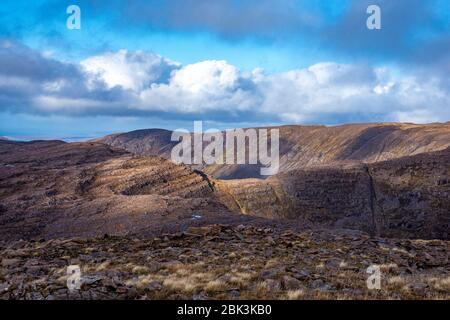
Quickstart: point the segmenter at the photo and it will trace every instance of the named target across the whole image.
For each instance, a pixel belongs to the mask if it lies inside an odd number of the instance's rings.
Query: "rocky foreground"
[[[372,238],[358,231],[308,231],[300,233],[291,231],[240,225],[236,227],[220,225],[193,227],[182,233],[164,235],[157,238],[138,239],[105,236],[93,239],[57,239],[44,242],[18,241],[0,244],[1,267],[0,272],[0,298],[7,299],[269,299],[450,299],[450,242],[437,240],[404,240]],[[77,265],[81,268],[82,282],[80,290],[69,291],[67,287],[67,269],[68,265]],[[373,264],[381,267],[381,290],[369,290],[366,283],[368,276],[366,269]]]

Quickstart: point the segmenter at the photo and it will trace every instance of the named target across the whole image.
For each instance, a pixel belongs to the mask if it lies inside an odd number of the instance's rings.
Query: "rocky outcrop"
[[[60,300],[65,299],[407,299],[450,299],[450,284],[448,276],[450,269],[448,253],[450,249],[448,241],[401,240],[372,238],[361,232],[333,232],[319,231],[297,232],[266,227],[262,228],[246,225],[211,225],[204,227],[189,228],[186,232],[165,234],[157,238],[136,239],[129,237],[100,237],[92,239],[59,239],[43,242],[18,241],[0,244],[0,299]],[[371,290],[367,287],[368,267],[376,265],[382,274],[379,290]],[[79,288],[68,289],[69,276],[67,272],[70,265],[79,267]]]

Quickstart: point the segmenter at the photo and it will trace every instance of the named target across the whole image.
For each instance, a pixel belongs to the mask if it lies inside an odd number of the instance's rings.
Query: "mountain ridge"
[[[311,167],[327,165],[336,165],[364,163],[369,163],[398,158],[404,156],[442,150],[450,146],[450,123],[415,124],[405,123],[370,123],[368,124],[353,124],[334,126],[313,125],[309,126],[287,125],[269,128],[280,129],[280,172],[285,172],[306,167]],[[156,155],[170,160],[170,150],[179,142],[170,140],[171,131],[162,129],[144,129],[125,133],[116,134],[97,139],[95,141],[123,149],[138,155]],[[254,178],[263,178],[259,173],[260,165],[201,165],[197,168],[219,179]]]

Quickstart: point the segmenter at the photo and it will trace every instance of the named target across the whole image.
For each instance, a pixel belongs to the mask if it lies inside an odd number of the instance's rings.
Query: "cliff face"
[[[422,238],[439,238],[448,239],[450,235],[450,148],[443,151],[402,158],[397,160],[377,163],[368,167],[374,183],[374,198],[376,202],[374,209],[377,226],[385,235],[400,237],[411,235]]]
[[[345,228],[362,230],[373,233],[374,229],[370,178],[364,170],[359,168],[341,170],[337,169],[318,169],[294,171],[287,175],[281,175],[264,180],[223,181],[219,186],[222,191],[229,193],[238,205],[242,213],[277,219],[291,219],[305,224],[333,228]]]
[[[231,199],[224,200],[230,208],[238,208],[242,213],[272,218],[284,218],[298,220],[306,224],[319,225],[324,227],[357,229],[381,236],[421,238],[439,238],[448,239],[450,228],[450,148],[443,151],[409,157],[372,164],[334,168],[318,168],[293,171],[275,176],[265,180],[250,179],[244,180],[222,181],[216,186],[223,192],[229,194]]]
[[[379,124],[360,124],[329,127],[323,126],[287,126],[277,127],[280,131],[280,173],[298,169],[321,166],[364,163],[371,163],[429,152],[442,150],[450,146],[450,123],[421,125],[396,123]],[[171,149],[177,142],[170,141],[171,131],[150,129],[108,136],[97,141],[141,155],[157,155],[169,159]],[[214,165],[212,166],[201,166],[201,170],[219,179],[260,178],[259,165]]]

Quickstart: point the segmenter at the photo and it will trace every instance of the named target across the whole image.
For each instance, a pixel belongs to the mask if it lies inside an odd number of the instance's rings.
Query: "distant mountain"
[[[0,140],[10,140],[8,138],[0,136]]]
[[[313,167],[346,164],[371,163],[429,152],[442,150],[450,146],[450,123],[440,124],[427,124],[423,125],[400,123],[375,123],[371,124],[356,124],[336,126],[299,126],[295,125],[277,127],[280,131],[280,173],[298,169]],[[139,155],[156,155],[169,159],[171,150],[178,142],[171,142],[171,131],[156,129],[135,131],[107,136],[96,141],[120,148]],[[215,165],[199,168],[216,178],[227,179],[259,177],[259,165]]]
[[[124,149],[132,153],[140,155],[159,156],[167,159],[170,158],[171,150],[178,142],[171,142],[171,131],[160,129],[147,129],[143,130],[139,130],[123,133],[109,135],[102,138],[93,140],[94,141],[103,143],[115,147]]]

